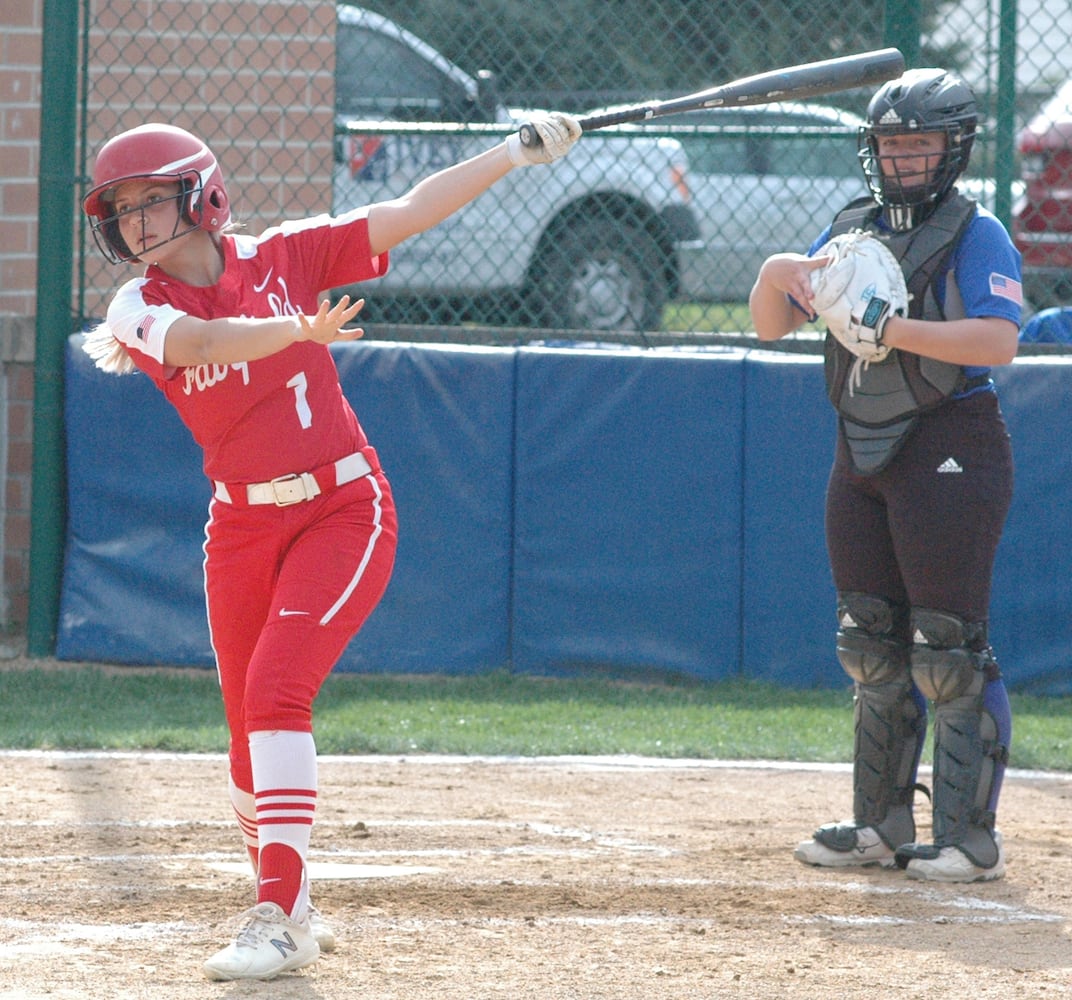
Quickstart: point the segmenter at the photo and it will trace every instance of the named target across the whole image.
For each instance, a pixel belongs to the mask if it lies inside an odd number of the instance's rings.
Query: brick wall
[[[0,455],[4,460],[2,484],[4,505],[0,533],[3,579],[0,588],[0,631],[16,630],[27,621],[29,574],[30,478],[32,460],[33,326],[35,304],[41,78],[41,33],[43,0],[26,3],[6,3],[0,9],[0,385],[3,410],[0,414]]]
[[[190,130],[209,143],[224,169],[233,215],[253,234],[285,218],[330,210],[333,136],[335,6],[333,0],[307,0],[301,3],[261,0],[95,0],[91,30],[87,136],[89,150],[96,150],[107,137],[147,121],[167,122]],[[84,316],[101,317],[115,284],[131,275],[131,269],[107,265],[94,251],[87,259]]]
[[[29,316],[33,314],[34,288],[36,280],[37,196],[38,152],[40,131],[41,61],[41,10],[44,0],[34,0],[30,3],[5,3],[0,14],[0,315]]]
[[[110,135],[146,121],[170,122],[193,131],[208,142],[223,165],[236,219],[253,234],[282,219],[330,210],[334,87],[334,0],[91,0],[86,135],[91,153]],[[18,0],[0,5],[0,375],[6,412],[1,413],[4,504],[0,538],[4,585],[0,589],[0,631],[18,631],[26,624],[28,608],[37,233],[43,0]],[[80,219],[71,219],[76,229],[72,314],[93,318],[102,316],[114,287],[137,272],[103,263]]]
[[[25,323],[8,323],[9,354],[22,360],[6,361],[3,366],[4,398],[6,405],[6,456],[5,501],[2,545],[4,582],[3,621],[5,630],[17,630],[27,621],[29,576],[32,446],[32,419],[34,370],[32,363],[32,326]]]

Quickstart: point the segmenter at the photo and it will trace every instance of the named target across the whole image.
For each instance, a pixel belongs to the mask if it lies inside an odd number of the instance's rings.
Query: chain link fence
[[[1026,192],[1044,201],[1054,171],[1036,155],[1020,157],[1015,140],[1072,74],[1072,7],[1035,0],[1006,0],[881,0],[749,2],[738,0],[434,0],[421,4],[391,0],[354,5],[315,0],[83,0],[82,157],[86,184],[95,151],[108,136],[146,121],[170,121],[203,137],[222,162],[236,218],[252,233],[285,219],[343,210],[400,194],[423,175],[486,148],[515,129],[532,108],[577,112],[679,95],[757,72],[886,46],[918,26],[918,51],[906,51],[910,65],[944,65],[960,71],[977,91],[986,127],[973,163],[972,191],[994,206],[1012,205],[1007,223],[1035,250],[1046,236],[1072,231],[1058,204],[1044,206],[1033,230],[1020,223]],[[803,103],[708,111],[588,134],[566,160],[549,168],[518,170],[445,224],[396,248],[388,276],[359,290],[368,299],[364,324],[370,337],[504,343],[561,337],[654,343],[713,342],[748,334],[746,299],[759,264],[772,251],[804,249],[841,204],[866,190],[855,156],[857,130],[871,88]],[[75,312],[84,323],[101,316],[114,287],[131,273],[102,263],[84,226],[80,230]],[[1049,306],[1062,298],[1061,258],[1049,256],[1029,285]],[[1001,133],[999,108],[1012,98],[1014,136]],[[1000,71],[1014,25],[1015,79]]]

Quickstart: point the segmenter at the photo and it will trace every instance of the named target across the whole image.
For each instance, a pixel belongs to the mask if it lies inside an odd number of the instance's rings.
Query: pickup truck
[[[390,272],[378,281],[348,289],[368,298],[365,317],[413,324],[452,322],[481,317],[491,305],[496,321],[511,326],[604,331],[659,330],[664,304],[679,293],[683,254],[699,249],[699,227],[689,204],[687,161],[681,143],[671,138],[593,134],[584,135],[566,159],[552,165],[515,170],[476,201],[430,231],[413,237],[392,251]],[[400,195],[426,175],[490,147],[527,119],[532,111],[502,106],[489,73],[471,76],[425,42],[386,17],[352,4],[337,4],[335,161],[333,175],[333,209],[336,213]]]

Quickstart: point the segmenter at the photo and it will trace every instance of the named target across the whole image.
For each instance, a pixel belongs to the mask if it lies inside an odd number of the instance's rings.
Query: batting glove
[[[528,121],[539,137],[539,143],[529,146],[523,144],[519,133],[513,133],[506,139],[506,148],[511,161],[516,166],[525,166],[552,162],[564,156],[581,135],[582,131],[578,120],[566,113],[555,112],[547,114],[537,113]]]

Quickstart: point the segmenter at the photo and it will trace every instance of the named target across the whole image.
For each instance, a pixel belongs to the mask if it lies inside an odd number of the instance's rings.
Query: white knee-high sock
[[[259,848],[258,902],[272,901],[277,903],[296,920],[303,920],[308,904],[308,880],[306,874],[306,863],[317,798],[317,764],[315,743],[310,733],[286,731],[260,731],[249,734]]]

